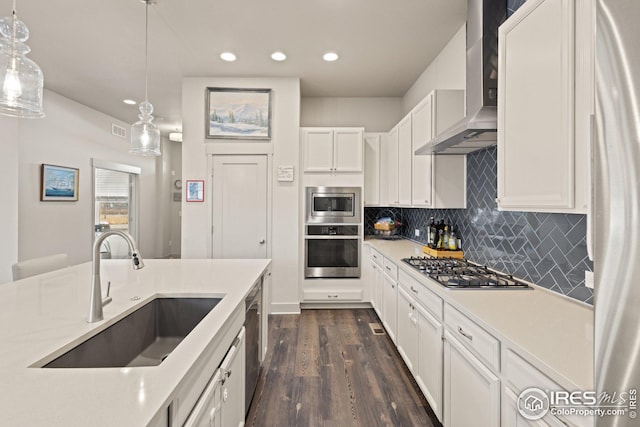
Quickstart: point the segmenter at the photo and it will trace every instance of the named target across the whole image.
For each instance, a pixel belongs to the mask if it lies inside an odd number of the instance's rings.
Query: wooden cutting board
[[[423,253],[429,256],[437,258],[449,258],[464,259],[464,252],[461,250],[454,250],[456,251],[449,250],[437,249],[433,249],[428,246],[423,246]]]

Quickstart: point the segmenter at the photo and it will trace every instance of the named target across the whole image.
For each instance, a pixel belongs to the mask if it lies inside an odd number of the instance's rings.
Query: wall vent
[[[125,139],[127,138],[127,129],[116,124],[112,123],[112,134],[118,137]]]

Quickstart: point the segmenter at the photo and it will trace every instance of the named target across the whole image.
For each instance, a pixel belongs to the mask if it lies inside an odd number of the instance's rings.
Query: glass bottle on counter
[[[456,234],[453,229],[453,227],[451,227],[451,233],[450,231],[447,247],[450,250],[456,250],[458,249],[457,242],[458,240]]]
[[[428,246],[434,248],[436,244],[436,234],[437,236],[436,225],[434,219],[434,217],[431,217],[427,232],[427,242]]]
[[[448,249],[449,247],[449,243],[450,235],[449,226],[445,224],[444,229],[442,243],[442,248],[444,249]]]

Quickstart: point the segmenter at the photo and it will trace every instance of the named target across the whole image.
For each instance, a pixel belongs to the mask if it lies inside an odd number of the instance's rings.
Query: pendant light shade
[[[151,0],[144,0],[146,10],[145,11],[145,100],[139,104],[140,115],[138,116],[140,120],[133,124],[131,128],[131,139],[129,152],[133,154],[145,156],[161,156],[160,145],[160,131],[153,122],[153,106],[148,100],[148,11]]]
[[[146,100],[139,105],[140,110],[139,121],[133,124],[131,128],[131,138],[130,153],[145,156],[157,156],[161,155],[160,148],[160,131],[153,122],[153,105]]]
[[[23,22],[17,19],[14,0],[13,16],[0,19],[0,82],[2,86],[0,94],[0,114],[14,117],[27,118],[39,118],[44,117],[43,106],[43,74],[39,66],[25,55],[31,51],[25,43],[29,36],[29,30]]]

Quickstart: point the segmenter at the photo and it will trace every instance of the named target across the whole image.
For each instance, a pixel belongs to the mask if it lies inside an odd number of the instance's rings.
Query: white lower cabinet
[[[518,398],[520,393],[532,387],[547,391],[566,391],[557,383],[537,369],[533,365],[511,349],[506,349],[503,354],[503,367],[502,372],[505,379],[503,386],[502,403],[502,427],[521,426],[546,426],[559,427],[564,426],[591,427],[595,424],[593,418],[576,414],[556,416],[550,411],[545,414],[543,418],[535,421],[530,421],[521,416],[518,410]],[[550,409],[556,404],[550,401]]]
[[[204,390],[197,403],[184,424],[185,427],[237,427],[244,426],[245,414],[244,408],[245,400],[244,392],[245,384],[244,374],[245,370],[245,333],[243,327],[220,366],[216,371]]]
[[[372,261],[371,260],[372,275],[371,279],[372,283],[372,305],[378,316],[380,317],[382,316],[383,294],[383,274],[381,266]]]
[[[397,331],[397,303],[398,297],[397,270],[397,266],[391,262],[387,258],[383,258],[383,291],[382,316],[381,320],[389,336],[394,343],[396,343]]]
[[[448,427],[466,427],[471,426],[500,427],[500,379],[476,357],[447,330],[444,332],[444,425]]]
[[[441,322],[439,321],[423,308],[418,305],[416,309],[415,317],[417,321],[418,337],[418,361],[415,373],[414,373],[416,381],[438,419],[443,420],[442,398],[443,386],[443,343],[442,339],[443,329]]]
[[[399,287],[398,294],[398,319],[397,342],[397,347],[398,351],[403,358],[410,371],[415,374],[418,362],[418,333],[417,318],[415,315],[415,300],[403,289]]]
[[[501,425],[504,427],[565,427],[566,425],[553,416],[548,416],[538,420],[529,420],[520,415],[518,411],[518,393],[509,387],[505,386],[502,395],[502,416]]]
[[[442,383],[443,361],[442,324],[422,306],[415,297],[404,288],[405,284],[401,282],[398,288],[398,317],[397,348],[438,419],[442,421]]]

